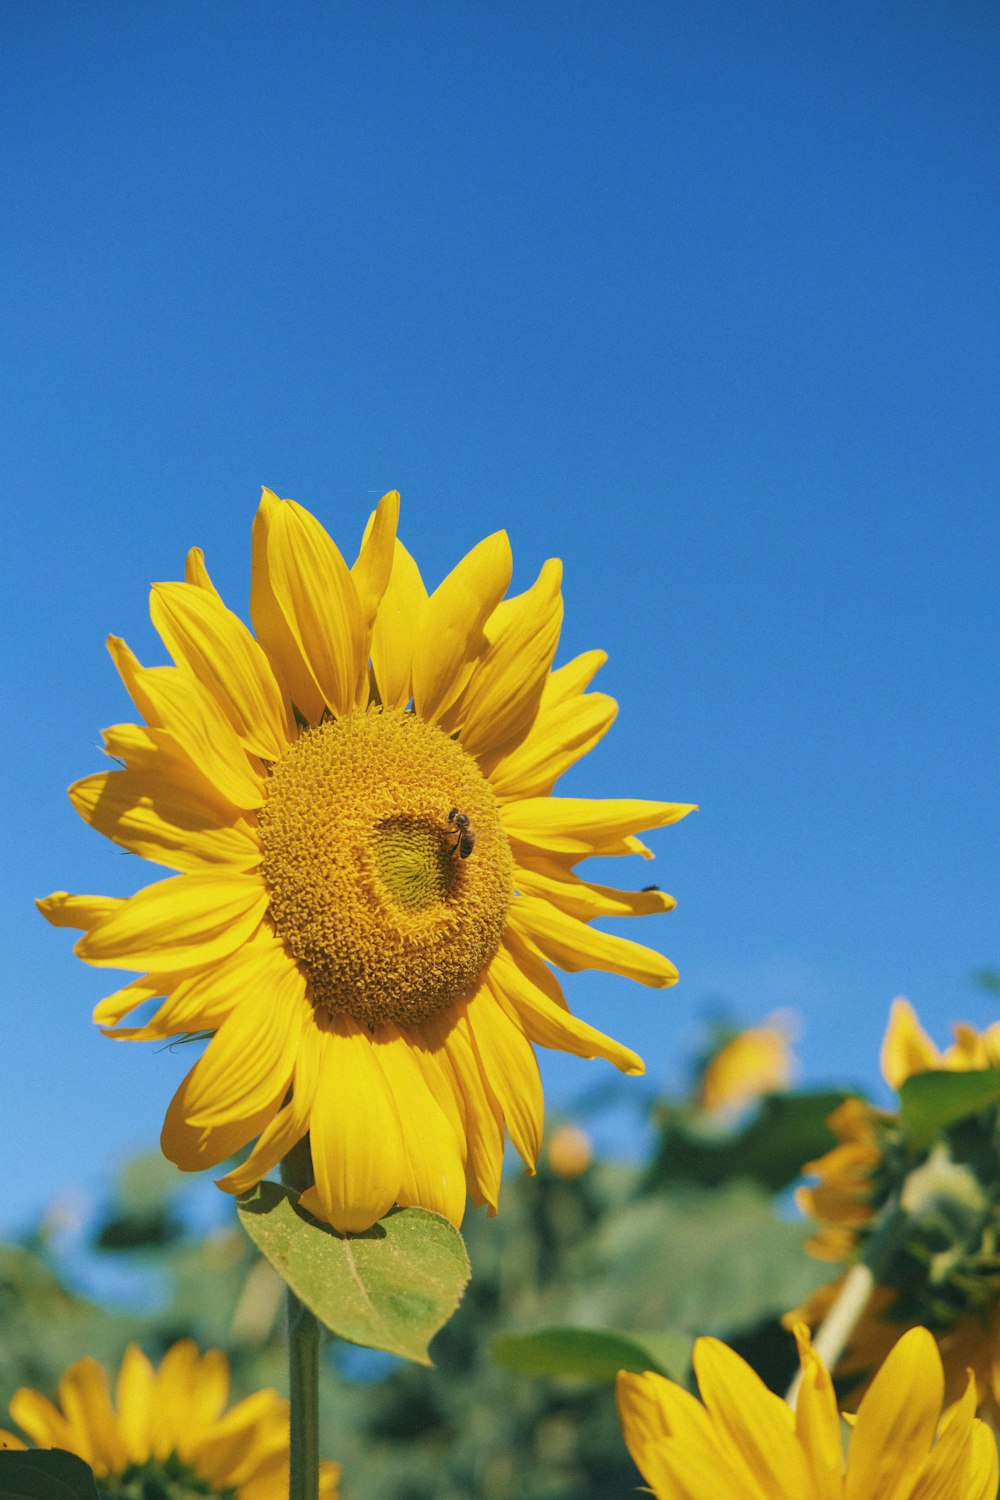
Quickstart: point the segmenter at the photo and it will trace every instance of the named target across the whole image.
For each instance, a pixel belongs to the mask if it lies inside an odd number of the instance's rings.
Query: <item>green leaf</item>
[[[429,1366],[428,1343],[455,1311],[471,1274],[462,1236],[445,1218],[417,1208],[395,1209],[370,1229],[360,1234],[339,1234],[300,1209],[296,1194],[282,1185],[265,1180],[237,1202],[239,1217],[247,1233],[285,1282],[328,1329],[348,1342],[386,1351]]]
[[[504,1334],[494,1339],[490,1347],[491,1358],[499,1366],[519,1373],[546,1376],[576,1376],[592,1380],[611,1381],[621,1369],[640,1373],[649,1370],[678,1377],[686,1370],[690,1360],[691,1340],[684,1335],[671,1333],[634,1336],[610,1330],[572,1327],[552,1327],[521,1334]]]
[[[910,1076],[899,1088],[902,1121],[911,1145],[918,1149],[925,1147],[945,1128],[974,1113],[1000,1102],[1000,1067],[975,1071],[932,1070]]]
[[[73,1454],[60,1450],[30,1450],[24,1451],[0,1450],[0,1500],[99,1500],[92,1470],[85,1462]]]
[[[803,1165],[830,1150],[836,1143],[825,1122],[848,1095],[845,1091],[823,1091],[766,1095],[752,1121],[740,1131],[698,1130],[680,1118],[666,1121],[659,1150],[648,1175],[647,1188],[656,1189],[683,1182],[710,1188],[743,1177],[772,1192],[781,1191],[801,1175]]]

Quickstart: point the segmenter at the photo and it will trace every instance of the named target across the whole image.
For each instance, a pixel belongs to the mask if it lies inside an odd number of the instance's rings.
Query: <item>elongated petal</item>
[[[891,1088],[898,1089],[911,1074],[941,1067],[941,1056],[928,1035],[920,1025],[914,1010],[908,1001],[900,997],[893,1001],[888,1025],[882,1046],[880,1060],[883,1076]]]
[[[560,911],[549,902],[523,895],[513,901],[508,914],[509,926],[529,940],[548,961],[569,972],[594,969],[621,974],[650,987],[665,987],[676,983],[678,976],[675,966],[659,953],[629,940],[599,931]]]
[[[466,1203],[465,1166],[452,1125],[436,1101],[414,1056],[410,1037],[394,1026],[387,1025],[380,1028],[373,1043],[373,1052],[400,1116],[403,1134],[405,1162],[398,1202],[404,1206],[418,1206],[441,1214],[458,1227],[461,1223]]]
[[[561,592],[562,564],[556,560],[547,561],[534,585],[510,604],[514,607],[505,625],[478,664],[460,708],[463,748],[478,759],[486,775],[505,751],[523,742],[538,713],[543,691],[559,639],[563,613]]]
[[[252,1152],[240,1166],[226,1176],[217,1180],[217,1186],[236,1195],[245,1192],[270,1172],[307,1133],[319,1079],[320,1063],[324,1042],[316,1026],[315,1017],[311,1014],[303,1026],[295,1063],[289,1100],[277,1113],[262,1133]]]
[[[261,859],[259,844],[249,825],[243,819],[219,824],[216,809],[200,803],[189,794],[180,794],[149,771],[138,773],[127,770],[99,773],[76,782],[69,790],[70,802],[87,824],[135,854],[180,871],[203,871],[207,867],[225,866],[239,872],[256,868]]]
[[[261,1133],[276,1113],[279,1101],[273,1102],[253,1117],[234,1119],[215,1127],[194,1127],[188,1121],[188,1092],[197,1064],[195,1064],[176,1091],[168,1108],[161,1134],[161,1149],[164,1155],[184,1171],[198,1171],[213,1167],[226,1160]]]
[[[123,1438],[133,1462],[140,1464],[145,1463],[149,1456],[155,1375],[152,1365],[138,1345],[131,1343],[125,1348],[116,1384],[115,1399]]]
[[[486,1204],[491,1215],[497,1212],[503,1156],[503,1118],[500,1105],[484,1074],[463,1006],[456,1006],[447,1018],[436,1018],[424,1023],[422,1029],[445,1053],[462,1098],[468,1147],[466,1172],[470,1195],[475,1206]]]
[[[395,1204],[407,1168],[399,1116],[374,1055],[369,1035],[345,1013],[332,1021],[317,1016],[325,1041],[321,1062],[321,1074],[311,1118],[310,1141],[316,1187],[302,1195],[302,1204],[341,1232],[356,1232],[369,1228]]]
[[[292,1074],[304,1026],[311,1022],[311,1010],[306,999],[306,980],[299,970],[285,955],[276,953],[271,962],[261,961],[248,980],[247,992],[221,1025],[195,1069],[187,1090],[187,1119],[193,1127],[216,1127],[236,1118],[254,1116],[273,1103],[281,1105]]]
[[[186,754],[229,801],[241,809],[256,809],[264,801],[262,779],[253,769],[231,725],[207,689],[187,671],[169,667],[142,668],[122,640],[109,636],[108,649],[133,700],[151,727],[168,730]]]
[[[759,1500],[758,1492],[748,1487],[745,1474],[736,1474],[720,1448],[713,1425],[703,1406],[683,1388],[650,1371],[640,1375],[622,1371],[617,1377],[616,1396],[619,1415],[629,1453],[659,1500]],[[795,1500],[812,1500],[805,1494]],[[768,1500],[783,1500],[778,1495]]]
[[[513,933],[508,932],[488,971],[487,982],[495,998],[521,1021],[528,1037],[535,1043],[584,1058],[605,1058],[621,1071],[636,1075],[644,1073],[643,1060],[634,1052],[576,1017],[567,1009],[557,981],[544,964],[521,945]]]
[[[421,634],[428,596],[416,563],[401,542],[397,538],[391,575],[376,616],[371,643],[371,658],[379,695],[383,704],[390,708],[405,708],[412,695],[412,667],[415,645]]]
[[[610,800],[544,797],[534,797],[504,804],[503,821],[508,836],[531,848],[559,854],[571,854],[579,857],[622,852],[623,840],[639,831],[673,824],[696,809],[693,805],[622,799]]]
[[[294,727],[266,654],[243,623],[215,595],[198,586],[178,583],[154,584],[150,602],[151,619],[177,665],[191,671],[216,700],[246,751],[272,762],[278,758],[294,736]]]
[[[93,1358],[86,1357],[70,1365],[58,1382],[59,1402],[74,1437],[73,1449],[101,1475],[124,1468],[128,1457],[111,1401],[106,1372]]]
[[[374,622],[393,570],[396,532],[398,524],[400,496],[395,490],[382,497],[369,522],[358,557],[350,572],[358,597],[366,639],[370,641]]]
[[[943,1402],[944,1380],[940,1357],[933,1337],[925,1328],[917,1327],[902,1336],[883,1363],[862,1400],[850,1440],[845,1500],[866,1500],[874,1494],[881,1500],[905,1500],[931,1446]]]
[[[203,549],[199,547],[192,547],[187,554],[185,565],[185,582],[203,589],[221,601],[221,597],[215,587],[207,570]]]
[[[561,775],[594,747],[607,732],[617,716],[618,706],[614,699],[601,692],[577,697],[570,697],[546,707],[544,701],[538,716],[524,740],[495,764],[488,775],[496,796],[505,801],[547,796]]]
[[[109,918],[123,907],[127,898],[122,898],[93,895],[73,895],[66,892],[54,892],[50,896],[36,900],[37,909],[53,926],[88,931]]]
[[[183,874],[149,886],[135,894],[76,943],[76,955],[94,965],[140,970],[153,969],[163,973],[213,962],[229,955],[249,937],[262,919],[269,898],[261,880],[251,875]]]
[[[560,869],[554,861],[539,860],[530,866],[518,866],[515,875],[515,887],[519,892],[549,901],[566,914],[586,922],[598,917],[617,917],[647,915],[668,912],[676,906],[675,898],[657,888],[634,891],[625,891],[586,882],[567,869]]]
[[[487,646],[482,628],[510,584],[512,560],[507,533],[498,532],[478,543],[446,578],[428,600],[412,661],[414,708],[427,722],[445,721],[446,730],[455,727],[446,721],[447,712],[465,688],[475,660]]]
[[[273,520],[283,504],[273,492],[264,487],[259,508],[253,522],[250,613],[255,635],[268,656],[276,678],[288,699],[306,722],[317,723],[324,709],[323,695],[310,666],[279,604],[272,581],[269,540]]]
[[[367,700],[367,636],[356,588],[341,553],[320,523],[295,501],[281,501],[273,511],[267,537],[267,557],[271,588],[292,639],[330,711],[340,717]]]
[[[161,1040],[184,1034],[216,1030],[242,999],[260,969],[260,961],[276,949],[283,953],[283,947],[265,922],[252,935],[226,958],[186,973],[182,971],[166,976],[147,975],[133,984],[138,992],[145,986],[151,995],[165,994],[170,996],[145,1025],[136,1029],[118,1027],[105,1033],[116,1039],[141,1040]],[[108,1028],[135,1006],[135,1000],[126,1006],[127,992],[132,986],[100,1002],[94,1013],[94,1020]]]
[[[168,993],[175,977],[144,975],[99,1001],[91,1017],[95,1023],[107,1028],[115,1025],[139,1005],[150,999]]]
[[[10,1417],[28,1437],[34,1446],[41,1448],[60,1448],[70,1451],[76,1451],[74,1429],[55,1405],[39,1393],[29,1388],[18,1388],[9,1402]]]
[[[220,825],[236,821],[243,813],[210,779],[168,730],[132,724],[117,724],[102,731],[103,747],[109,757],[118,761],[129,771],[150,776],[165,787],[173,798],[189,798],[196,807],[211,809]]]
[[[468,1018],[483,1071],[502,1110],[511,1141],[529,1169],[533,1173],[541,1143],[544,1115],[543,1092],[536,1057],[523,1029],[495,1000],[489,988],[484,986],[468,1003]]]
[[[720,1448],[730,1453],[733,1466],[751,1476],[761,1499],[796,1500],[813,1492],[804,1454],[796,1439],[793,1413],[783,1400],[768,1389],[753,1370],[740,1356],[716,1339],[702,1337],[696,1341],[693,1359],[701,1397],[713,1423]]]

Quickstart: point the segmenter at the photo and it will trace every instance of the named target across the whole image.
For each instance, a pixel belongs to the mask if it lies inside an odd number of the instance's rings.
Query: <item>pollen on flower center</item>
[[[270,893],[269,915],[283,940],[308,973],[314,1002],[331,1012],[346,1011],[364,1024],[421,1022],[469,993],[496,952],[504,927],[512,883],[512,859],[493,792],[472,757],[437,727],[406,711],[369,708],[308,728],[273,767],[259,818],[264,878]],[[464,814],[473,842],[462,845],[455,813]]]

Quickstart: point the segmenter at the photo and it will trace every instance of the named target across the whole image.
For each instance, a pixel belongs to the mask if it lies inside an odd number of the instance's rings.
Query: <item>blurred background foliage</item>
[[[711,1332],[732,1342],[775,1390],[785,1388],[796,1366],[792,1340],[777,1321],[829,1276],[829,1269],[803,1253],[806,1232],[787,1191],[805,1164],[832,1146],[825,1118],[845,1095],[827,1090],[787,1091],[788,1040],[769,1024],[739,1035],[720,1025],[681,1095],[644,1103],[654,1128],[635,1131],[652,1142],[645,1158],[627,1162],[591,1158],[587,1109],[638,1097],[604,1090],[571,1121],[550,1123],[547,1149],[535,1179],[509,1172],[497,1219],[470,1213],[464,1228],[474,1276],[458,1313],[432,1343],[433,1370],[331,1340],[324,1356],[321,1421],[323,1455],[342,1461],[345,1500],[460,1500],[589,1500],[630,1493],[641,1483],[621,1440],[608,1369],[580,1356],[590,1377],[523,1373],[552,1368],[523,1335],[554,1328],[613,1330],[677,1378],[686,1381],[692,1337]],[[58,1205],[17,1242],[0,1246],[0,1402],[22,1384],[52,1393],[61,1370],[85,1353],[114,1369],[128,1340],[137,1340],[155,1361],[181,1335],[227,1352],[236,1395],[264,1385],[286,1388],[280,1282],[243,1234],[222,1195],[209,1206],[217,1224],[205,1229],[205,1183],[185,1178],[156,1154],[127,1162],[95,1212]]]

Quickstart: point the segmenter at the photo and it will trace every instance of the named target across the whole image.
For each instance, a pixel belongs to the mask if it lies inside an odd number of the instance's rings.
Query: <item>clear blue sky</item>
[[[282,4],[6,0],[0,22],[3,176],[4,546],[7,988],[3,1009],[4,1228],[14,1228],[67,1185],[99,1185],[126,1151],[151,1145],[187,1057],[104,1041],[88,1017],[109,984],[33,913],[32,898],[56,888],[127,892],[156,874],[82,826],[64,798],[68,782],[99,767],[98,728],[130,716],[102,642],[110,629],[157,661],[145,598],[149,581],[179,576],[188,546],[201,543],[226,598],[244,608],[251,518],[262,482],[311,506],[349,550],[374,499],[391,486],[403,492],[403,532],[433,583],[488,530],[509,528],[521,581],[552,554],[566,561],[565,656],[598,644],[611,654],[600,684],[621,700],[619,724],[567,789],[699,801],[703,812],[655,838],[657,865],[616,870],[626,884],[658,880],[681,904],[641,931],[679,963],[681,985],[655,993],[603,976],[569,982],[574,1007],[643,1052],[654,1081],[677,1073],[708,1003],[722,995],[748,1021],[781,1004],[802,1012],[804,1077],[875,1082],[877,1050],[891,998],[905,991],[941,1041],[955,1018],[990,1021],[997,1006],[969,985],[970,970],[1000,960],[997,914],[998,194],[1000,15],[992,3],[677,3],[673,0]],[[599,1078],[599,1067],[544,1054],[545,1078],[556,1101]]]

